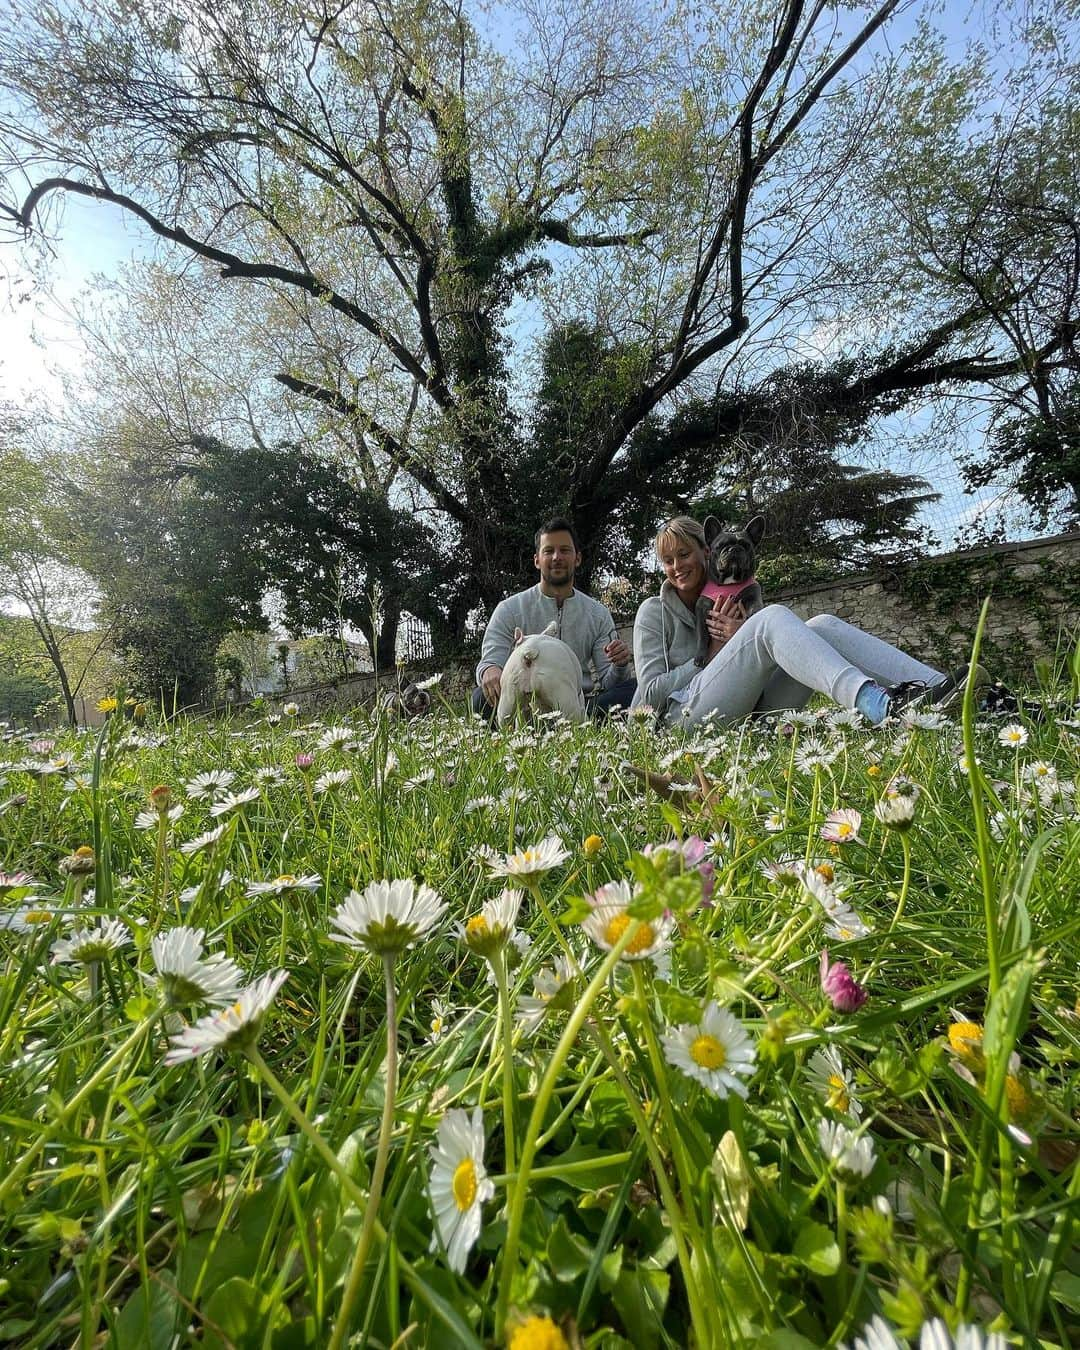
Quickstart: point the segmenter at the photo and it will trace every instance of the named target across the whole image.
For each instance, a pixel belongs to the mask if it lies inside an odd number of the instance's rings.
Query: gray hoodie
[[[534,587],[507,597],[495,607],[484,634],[481,656],[476,669],[476,680],[479,685],[484,670],[492,664],[504,668],[515,643],[514,632],[517,627],[526,635],[540,634],[553,621],[556,625],[555,635],[570,646],[581,664],[584,693],[607,689],[627,678],[629,666],[613,666],[603,651],[605,645],[617,637],[617,630],[609,610],[603,604],[576,590],[561,602],[543,593],[539,583]],[[595,666],[596,682],[595,687],[590,672]]]
[[[695,662],[698,640],[695,614],[679,598],[674,588],[665,579],[658,596],[648,598],[640,606],[635,619],[633,634],[634,661],[638,687],[632,701],[632,708],[642,704],[652,705],[660,719],[664,717],[669,698],[687,685],[700,669]]]

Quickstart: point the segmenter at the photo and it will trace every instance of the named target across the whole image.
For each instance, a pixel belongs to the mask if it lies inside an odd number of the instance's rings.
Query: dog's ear
[[[547,637],[555,637],[557,634],[558,623],[554,620],[546,626],[541,635]]]
[[[748,521],[743,528],[743,532],[748,536],[755,549],[759,546],[765,531],[765,519],[763,515],[756,515]]]
[[[515,627],[514,634],[514,645],[517,646],[522,642],[525,636],[524,631],[519,627]]]
[[[707,545],[711,547],[712,543],[720,534],[724,533],[724,526],[720,520],[712,514],[706,517],[703,526]]]

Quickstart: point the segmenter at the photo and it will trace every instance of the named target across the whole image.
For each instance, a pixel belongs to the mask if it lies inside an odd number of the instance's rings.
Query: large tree
[[[909,248],[890,218],[861,236],[860,251],[836,252],[844,217],[864,215],[860,192],[870,148],[888,141],[895,161],[928,133],[918,118],[895,115],[913,88],[946,89],[956,77],[924,54],[905,66],[880,41],[905,4],[843,5],[786,0],[675,11],[594,1],[501,7],[500,24],[445,0],[368,0],[334,5],[254,0],[231,6],[195,0],[179,12],[120,0],[94,0],[68,11],[34,0],[0,43],[3,145],[10,147],[8,217],[17,232],[49,227],[51,205],[68,193],[114,203],[228,280],[269,288],[302,313],[314,346],[276,377],[286,388],[344,418],[367,455],[410,476],[460,541],[445,610],[453,630],[477,600],[489,602],[526,573],[538,503],[572,513],[588,548],[642,489],[680,467],[677,441],[634,434],[686,392],[752,400],[821,314],[858,314],[866,351],[847,393],[874,406],[939,388],[1030,379],[1066,341],[1006,342],[986,300],[901,287],[884,294],[882,260]],[[521,349],[552,320],[576,316],[609,332],[624,358],[584,445],[556,463],[534,454]],[[934,117],[958,123],[968,113],[939,100]]]

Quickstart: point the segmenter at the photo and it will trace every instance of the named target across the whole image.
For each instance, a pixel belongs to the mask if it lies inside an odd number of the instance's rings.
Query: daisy
[[[352,731],[347,727],[338,725],[327,728],[316,742],[318,748],[322,750],[343,749],[352,738]]]
[[[459,1274],[463,1273],[469,1252],[479,1237],[482,1224],[481,1208],[483,1203],[494,1195],[494,1185],[488,1178],[483,1160],[485,1142],[481,1109],[475,1108],[471,1121],[466,1111],[458,1109],[447,1112],[438,1126],[437,1142],[430,1150],[433,1162],[430,1180],[430,1191],[436,1226],[431,1249],[443,1246],[450,1269]]]
[[[128,927],[117,919],[104,919],[95,928],[75,929],[69,938],[58,939],[51,948],[52,964],[67,963],[80,963],[85,964],[105,959],[114,951],[130,943],[132,939]]]
[[[787,854],[774,861],[768,861],[762,860],[759,864],[759,868],[768,880],[785,889],[791,888],[801,883],[803,874],[803,866],[802,861],[792,854]]]
[[[440,672],[415,683],[415,688],[421,691],[426,691],[433,688],[441,682],[444,674]]]
[[[287,977],[287,971],[279,970],[268,973],[242,991],[234,1003],[185,1027],[170,1039],[171,1048],[165,1056],[165,1065],[174,1065],[218,1049],[242,1051],[255,1044],[264,1016]]]
[[[402,790],[407,792],[413,791],[422,786],[433,781],[435,777],[435,772],[432,768],[405,780],[402,784]]]
[[[212,805],[210,813],[212,817],[216,818],[241,808],[259,799],[260,791],[258,787],[253,786],[238,792],[228,793]]]
[[[769,833],[778,833],[784,830],[785,824],[782,813],[773,811],[765,817],[763,828]]]
[[[431,1044],[437,1044],[445,1034],[446,1022],[449,1010],[445,1004],[439,999],[432,999],[431,1010],[432,1014],[428,1039]]]
[[[509,853],[497,863],[490,865],[491,876],[515,876],[536,878],[558,866],[570,857],[570,852],[564,848],[562,841],[557,835],[549,835],[537,844],[515,853]]]
[[[943,713],[931,711],[920,711],[916,709],[908,709],[902,713],[900,719],[901,725],[907,729],[927,731],[940,731],[951,725]]]
[[[971,1324],[959,1324],[954,1336],[941,1318],[935,1318],[921,1326],[918,1350],[1008,1350],[1008,1342],[1004,1335],[997,1333],[988,1333]],[[850,1348],[844,1342],[839,1350],[904,1350],[906,1342],[901,1340],[881,1316],[877,1315],[862,1330]]]
[[[494,808],[499,805],[496,797],[485,795],[467,801],[463,808],[463,813],[468,815]],[[501,856],[497,855],[496,861],[501,863]]]
[[[299,704],[293,701],[285,703],[282,708],[282,713],[288,717],[294,717],[298,715],[300,711]]]
[[[163,819],[172,824],[184,814],[184,808],[182,804],[178,804],[163,812],[152,810],[139,812],[136,816],[134,822],[135,829],[146,830],[156,828]]]
[[[825,916],[827,933],[834,939],[845,941],[868,935],[871,931],[852,908],[841,899],[832,885],[822,875],[820,869],[804,867],[802,871],[802,883],[805,893],[818,903]]]
[[[1029,737],[1028,731],[1022,724],[1012,723],[1002,728],[998,734],[998,742],[1005,747],[1018,749],[1027,744]]]
[[[868,999],[868,991],[853,978],[845,962],[830,963],[827,949],[822,952],[819,966],[821,988],[837,1011],[847,1013],[858,1011]]]
[[[0,914],[0,930],[4,929],[24,935],[38,932],[43,927],[49,925],[59,914],[42,906],[43,902],[25,904],[15,911]]]
[[[1027,781],[1040,785],[1056,782],[1057,776],[1057,771],[1054,765],[1042,760],[1036,760],[1024,765],[1022,771],[1022,777]]]
[[[915,811],[916,796],[887,792],[885,796],[874,805],[874,814],[877,821],[887,827],[903,832],[910,828],[913,822]]]
[[[185,784],[185,791],[188,797],[193,800],[200,800],[215,797],[229,787],[234,780],[235,775],[230,771],[218,769],[200,774]]]
[[[819,1094],[828,1109],[857,1120],[861,1117],[862,1107],[856,1096],[852,1080],[844,1066],[838,1050],[832,1045],[817,1049],[810,1058],[807,1067],[807,1075],[811,1084]]]
[[[600,887],[590,898],[592,911],[581,923],[585,931],[603,950],[612,951],[633,921],[627,911],[640,892],[640,887],[632,887],[628,881],[617,880]],[[621,960],[630,961],[656,957],[666,946],[674,925],[671,915],[665,915],[653,922],[641,921],[636,933],[622,953]]]
[[[313,874],[301,876],[290,874],[283,874],[269,881],[252,881],[247,884],[244,895],[249,899],[264,895],[279,895],[292,891],[306,891],[313,892],[319,889],[322,877]]]
[[[865,720],[860,712],[854,709],[842,708],[831,713],[828,718],[829,724],[835,728],[852,728],[864,725]]]
[[[821,838],[829,842],[842,843],[860,842],[858,833],[862,819],[860,812],[849,808],[836,810],[829,813],[820,831]]]
[[[352,780],[352,771],[348,769],[340,769],[338,770],[331,770],[319,776],[314,783],[314,792],[321,795],[343,786]]]
[[[829,747],[819,739],[811,737],[804,742],[795,753],[794,762],[796,769],[803,774],[812,774],[816,769],[829,767],[837,757],[839,750]]]
[[[42,883],[35,882],[30,874],[20,871],[9,873],[0,870],[0,899],[17,892],[21,893],[38,887]]]
[[[822,1120],[818,1126],[818,1136],[820,1147],[831,1167],[839,1174],[849,1179],[864,1179],[873,1169],[876,1159],[872,1139],[837,1122]]]
[[[151,952],[165,996],[171,1005],[180,1006],[202,1001],[215,1005],[234,1004],[243,988],[243,973],[232,960],[219,953],[203,958],[205,930],[180,926],[155,936],[151,942]]]
[[[375,953],[395,953],[413,945],[432,931],[446,914],[446,904],[435,890],[425,885],[417,886],[411,879],[373,881],[362,894],[352,890],[329,921],[340,932],[330,934],[331,939],[356,948],[363,947]]]
[[[224,823],[182,844],[180,848],[181,853],[188,856],[192,855],[216,843],[225,833],[227,825]]]
[[[515,1017],[527,1037],[533,1035],[552,1009],[560,1006],[573,995],[573,982],[578,973],[578,968],[563,954],[555,959],[554,967],[543,967],[533,977],[533,995],[523,995],[518,1000]],[[564,989],[568,991],[560,1000],[560,995]]]
[[[463,937],[470,950],[484,957],[489,957],[504,947],[513,938],[515,922],[525,894],[521,890],[506,887],[498,897],[486,901],[480,913],[469,919],[464,928]]]
[[[740,1022],[726,1009],[711,1001],[706,1005],[699,1024],[683,1024],[665,1031],[662,1041],[668,1061],[686,1075],[698,1081],[714,1096],[723,1099],[733,1092],[744,1100],[747,1096],[747,1088],[740,1078],[752,1076],[756,1051],[750,1037]]]
[[[286,775],[280,768],[273,766],[261,766],[252,773],[253,781],[262,788],[270,788],[284,785],[288,781]]]

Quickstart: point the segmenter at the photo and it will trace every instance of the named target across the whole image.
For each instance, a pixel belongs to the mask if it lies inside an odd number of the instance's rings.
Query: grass
[[[876,1316],[875,1346],[912,1343],[931,1319],[1001,1332],[1012,1345],[1070,1346],[1080,1333],[1078,1054],[1078,727],[1059,717],[1024,726],[1024,744],[1002,744],[999,724],[945,722],[867,731],[819,713],[677,736],[638,720],[575,728],[554,721],[496,736],[447,707],[408,725],[358,713],[332,725],[298,718],[137,727],[114,716],[99,736],[33,744],[11,736],[0,754],[0,867],[34,879],[0,883],[5,926],[0,929],[0,1339],[21,1346],[551,1346],[851,1346]],[[167,1067],[170,1038],[209,1009],[166,1006],[150,942],[181,924],[205,930],[207,948],[237,962],[248,981],[279,968],[289,976],[266,1013],[226,1050]],[[446,905],[433,930],[391,955],[334,941],[333,917],[350,890],[395,877],[427,883]],[[565,844],[561,862],[514,879],[524,892],[513,943],[466,941],[463,929],[506,884],[490,865],[555,833]],[[464,1164],[472,1122],[482,1124],[483,1148],[457,1176],[458,1218],[480,1218],[478,1237],[456,1261],[432,1211],[433,1146]],[[753,1063],[718,1095],[686,1072],[686,1053],[707,1072],[733,1046],[709,1032],[712,1003],[732,1014],[753,1044]],[[50,960],[56,941],[108,918],[120,920],[125,943],[93,963]],[[587,936],[588,896],[611,881],[635,882],[626,917]],[[868,995],[854,1012],[837,1010],[820,983],[823,948]],[[898,779],[920,788],[907,832],[878,822],[873,807]],[[832,810],[862,813],[855,841],[830,845],[820,834]],[[234,777],[196,800],[183,786],[212,769]],[[250,897],[246,887],[287,875],[318,882]],[[92,873],[61,867],[80,845],[93,847]],[[214,815],[215,804],[254,786],[258,794]]]

